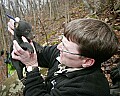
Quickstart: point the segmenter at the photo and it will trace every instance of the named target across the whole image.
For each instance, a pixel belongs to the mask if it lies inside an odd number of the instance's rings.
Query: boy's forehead
[[[78,48],[79,46],[75,43],[71,41],[67,41],[69,40],[64,36],[63,37],[62,42],[66,43],[64,44],[70,46],[74,49],[74,48]]]
[[[69,41],[67,39],[63,34],[62,39],[63,40]]]

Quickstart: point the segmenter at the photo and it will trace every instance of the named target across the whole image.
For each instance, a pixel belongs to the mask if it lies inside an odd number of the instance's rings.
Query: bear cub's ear
[[[19,24],[19,22],[15,22],[14,24],[14,28],[18,28]]]

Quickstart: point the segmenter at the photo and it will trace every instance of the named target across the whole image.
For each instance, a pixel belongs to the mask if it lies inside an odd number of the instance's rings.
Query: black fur
[[[17,40],[18,44],[25,50],[27,50],[32,53],[34,52],[34,50],[32,46],[31,47],[30,43],[24,42],[23,41],[21,37],[23,36],[27,38],[26,39],[30,42],[30,39],[31,41],[34,37],[32,33],[32,26],[28,23],[25,21],[18,21],[20,22],[15,22],[14,25],[15,25],[14,28],[15,26],[14,32],[14,36],[13,40]],[[17,60],[11,58],[12,63],[16,70],[18,75],[18,77],[21,81],[23,78],[23,69],[25,66],[23,63]],[[11,50],[10,52],[14,51],[13,50],[13,45],[12,43]]]

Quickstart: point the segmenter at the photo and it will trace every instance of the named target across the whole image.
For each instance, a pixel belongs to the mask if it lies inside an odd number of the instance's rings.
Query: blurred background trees
[[[66,23],[72,20],[73,19],[80,18],[84,18],[88,16],[94,16],[91,18],[96,18],[100,19],[107,20],[107,23],[110,20],[114,20],[119,16],[120,6],[120,1],[118,0],[1,0],[0,5],[0,38],[1,49],[4,48],[5,50],[9,50],[10,42],[11,37],[10,36],[9,32],[7,30],[7,23],[9,19],[6,16],[6,14],[8,14],[14,17],[20,17],[20,18],[29,22],[33,25],[33,32],[34,32],[36,36],[35,41],[45,43],[45,42],[48,44],[52,33],[53,34],[59,33],[60,30],[58,29],[61,29],[61,25],[64,21]],[[50,33],[50,37],[49,35]],[[43,39],[44,38],[46,39]]]
[[[0,53],[3,49],[4,50],[4,54],[2,55],[0,55],[0,80],[0,84],[2,84],[4,80],[8,77],[8,65],[5,64],[4,59],[8,58],[6,53],[9,52],[12,39],[12,37],[10,33],[8,32],[7,27],[7,23],[9,20],[9,18],[5,16],[8,14],[14,17],[20,17],[20,19],[25,20],[31,23],[33,28],[33,31],[36,37],[35,37],[34,41],[35,41],[43,45],[51,45],[55,44],[59,42],[58,37],[63,31],[62,32],[63,27],[63,23],[67,23],[72,20],[74,19],[81,18],[94,18],[102,20],[111,25],[116,34],[117,34],[118,38],[120,37],[120,0],[1,0],[0,3]],[[7,96],[15,96],[13,95],[4,95]],[[114,63],[111,61],[109,62],[111,65],[111,62]],[[0,90],[2,90],[1,88],[0,86]],[[3,93],[0,94],[2,96]],[[9,68],[11,68],[10,65]]]

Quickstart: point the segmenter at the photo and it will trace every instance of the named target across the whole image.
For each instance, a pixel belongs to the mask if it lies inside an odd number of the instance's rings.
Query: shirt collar
[[[60,69],[53,74],[56,75],[63,73],[67,73],[75,71],[85,69],[83,68],[72,68],[68,67],[65,65],[60,63],[59,65],[58,63],[58,69]],[[55,58],[60,62],[60,57]]]

